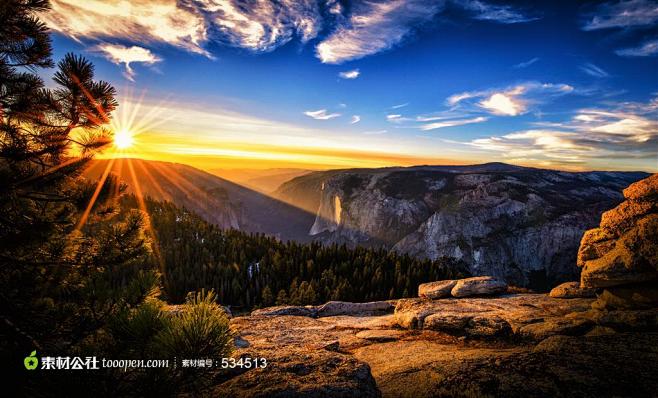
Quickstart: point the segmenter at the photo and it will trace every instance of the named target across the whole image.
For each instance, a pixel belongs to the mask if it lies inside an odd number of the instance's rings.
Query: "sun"
[[[134,136],[132,132],[126,129],[122,129],[115,132],[114,137],[114,145],[119,149],[127,149],[134,145]]]

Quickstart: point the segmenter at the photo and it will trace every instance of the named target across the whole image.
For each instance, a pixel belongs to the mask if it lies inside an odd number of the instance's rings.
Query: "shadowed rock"
[[[578,265],[583,268],[581,275],[581,286],[586,287],[601,288],[647,282],[658,280],[658,173],[631,185],[623,191],[626,201],[615,208],[604,213],[602,217],[600,227],[587,231],[583,237],[578,254]]]
[[[566,282],[561,284],[554,288],[550,291],[549,296],[555,298],[563,298],[567,299],[574,298],[591,298],[596,297],[595,289],[585,288],[581,288],[579,282]]]

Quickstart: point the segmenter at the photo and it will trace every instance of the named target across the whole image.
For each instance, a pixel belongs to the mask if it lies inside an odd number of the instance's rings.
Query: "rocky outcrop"
[[[402,328],[414,330],[430,330],[482,338],[494,336],[507,336],[513,334],[525,337],[537,338],[538,334],[533,333],[532,329],[521,332],[522,328],[532,324],[547,323],[553,320],[557,320],[571,313],[583,313],[590,310],[592,299],[581,299],[567,300],[555,299],[542,294],[520,294],[501,297],[453,298],[428,301],[420,299],[403,299],[398,301],[394,312],[396,323]],[[559,334],[557,330],[558,326],[545,325],[547,329],[556,329],[555,334]],[[541,331],[541,335],[548,334]]]
[[[578,254],[578,266],[582,267],[581,286],[587,288],[605,288],[596,306],[600,308],[614,308],[651,307],[658,306],[658,173],[650,177],[633,184],[624,190],[625,201],[615,208],[604,213],[599,227],[585,232]]]
[[[647,176],[643,173],[625,173],[607,172],[573,173],[525,168],[501,164],[487,164],[474,166],[431,166],[404,168],[361,169],[320,172],[297,178],[283,185],[277,196],[300,207],[312,206],[316,216],[315,222],[309,230],[314,239],[329,243],[346,243],[351,245],[382,246],[413,255],[433,259],[449,257],[464,261],[472,275],[491,275],[518,286],[546,289],[558,283],[577,278],[579,273],[574,261],[583,232],[596,225],[602,212],[616,205],[623,199],[620,191],[631,183]]]
[[[580,282],[566,282],[557,286],[550,291],[549,296],[555,298],[563,298],[567,299],[574,298],[591,298],[596,297],[596,293],[595,289],[591,288],[581,288]]]
[[[658,333],[658,309],[600,311],[591,309],[592,298],[556,299],[543,294],[521,294],[490,297],[398,300],[394,314],[348,315],[318,317],[282,315],[253,315],[231,318],[231,326],[241,343],[237,348],[236,357],[267,358],[268,366],[263,369],[243,369],[221,376],[210,395],[237,397],[316,397],[382,397],[563,396],[598,397],[617,396],[653,396],[658,389]]]
[[[458,280],[457,282],[451,291],[451,295],[458,298],[465,297],[483,295],[494,295],[506,292],[507,290],[507,285],[506,283],[489,276],[481,276],[479,277],[467,278]]]
[[[420,284],[418,288],[418,293],[419,297],[429,299],[437,299],[447,297],[449,297],[453,288],[458,282],[455,280],[443,280],[441,281],[437,281]]]

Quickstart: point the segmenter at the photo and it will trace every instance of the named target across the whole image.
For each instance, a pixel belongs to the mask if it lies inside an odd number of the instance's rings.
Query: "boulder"
[[[579,282],[566,282],[561,284],[554,288],[550,291],[549,296],[555,298],[563,298],[567,299],[576,298],[591,298],[596,297],[596,293],[595,289],[587,288],[581,288]]]
[[[439,281],[424,283],[419,285],[418,290],[418,294],[420,298],[435,299],[449,297],[453,288],[457,282],[456,280],[443,280]]]
[[[342,315],[357,316],[371,315],[379,313],[385,313],[393,310],[394,306],[390,302],[384,301],[380,301],[361,303],[357,303],[338,301],[330,301],[317,308],[317,316],[321,317],[338,316]]]
[[[626,200],[615,208],[604,213],[599,228],[587,231],[582,238],[577,260],[578,266],[582,267],[581,278],[581,288],[602,288],[646,282],[658,280],[658,194],[658,173],[631,185],[623,191]]]
[[[486,295],[495,295],[507,292],[507,284],[495,278],[488,276],[481,276],[479,277],[475,277],[458,280],[457,282],[451,291],[451,295],[455,297],[464,297]]]

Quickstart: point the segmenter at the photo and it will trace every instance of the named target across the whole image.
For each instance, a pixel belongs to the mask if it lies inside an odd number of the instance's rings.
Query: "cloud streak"
[[[344,79],[355,79],[359,77],[360,73],[359,69],[353,69],[355,70],[351,70],[342,72],[339,73],[339,77],[343,78]]]
[[[317,120],[328,120],[339,117],[342,115],[339,113],[327,113],[327,109],[319,109],[321,110],[311,111],[306,111],[303,113],[307,116]]]
[[[647,26],[658,23],[658,5],[653,0],[627,0],[625,1],[613,1],[602,4],[597,7],[596,11],[589,15],[582,27],[583,30],[588,31],[615,28],[629,28]]]
[[[477,123],[481,123],[486,121],[489,119],[485,117],[477,117],[475,118],[465,119],[449,120],[431,123],[425,124],[420,126],[419,129],[425,131],[433,130],[442,128],[459,126],[462,125]]]
[[[456,2],[456,4],[473,13],[473,18],[479,20],[490,21],[505,24],[512,24],[529,22],[539,19],[539,17],[530,16],[511,6],[507,5],[498,5],[490,4],[477,0],[460,0]]]
[[[361,121],[361,117],[358,115],[353,115],[351,120],[350,123],[351,124],[355,124],[360,122]]]
[[[600,78],[602,78],[609,77],[609,73],[604,70],[601,68],[591,63],[588,63],[581,65],[580,68],[583,72],[593,77]]]
[[[638,47],[632,48],[621,49],[616,51],[616,54],[620,56],[631,57],[642,57],[653,56],[658,55],[658,39],[654,40],[648,41]]]
[[[535,57],[531,59],[517,64],[512,67],[516,69],[521,69],[526,68],[530,66],[539,61],[539,57]]]

